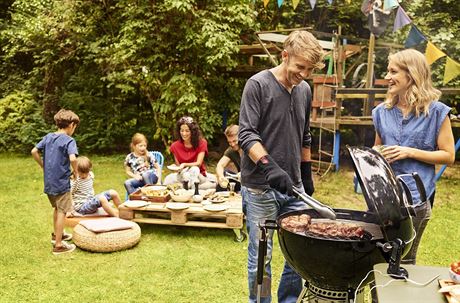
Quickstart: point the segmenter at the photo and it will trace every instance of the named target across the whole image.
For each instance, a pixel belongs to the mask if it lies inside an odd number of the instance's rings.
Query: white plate
[[[218,197],[216,198],[208,198],[210,199],[207,199],[213,203],[223,203],[227,201],[228,199],[224,197]]]
[[[173,210],[181,210],[189,208],[189,204],[187,203],[179,203],[169,202],[167,203],[166,204],[166,208]]]
[[[205,205],[211,205],[212,203],[212,202],[208,200],[204,200],[200,203],[204,206]]]
[[[175,164],[171,164],[173,165],[168,165],[167,168],[172,171],[177,171],[181,168]]]
[[[139,200],[128,200],[123,203],[124,206],[131,208],[136,208],[143,207],[150,204],[150,203],[145,201]]]
[[[224,197],[228,197],[230,196],[230,192],[228,191],[221,191],[219,192],[215,192],[215,195],[218,195]]]
[[[204,210],[211,211],[223,211],[227,209],[228,207],[227,205],[219,204],[212,204],[208,205],[204,205],[203,208]]]

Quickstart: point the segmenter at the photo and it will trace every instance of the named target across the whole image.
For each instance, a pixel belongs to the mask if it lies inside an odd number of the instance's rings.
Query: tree
[[[144,131],[162,142],[164,148],[171,142],[174,121],[183,114],[190,114],[196,117],[206,137],[211,138],[221,124],[221,110],[238,101],[233,91],[240,88],[227,85],[231,80],[220,72],[236,66],[240,32],[254,28],[254,13],[244,0],[224,1],[194,1],[188,0],[168,1],[34,1],[18,0],[13,4],[11,22],[1,34],[1,39],[6,42],[3,57],[9,66],[3,77],[13,70],[27,82],[27,90],[33,95],[43,112],[45,120],[50,124],[50,118],[59,107],[70,107],[82,116],[82,124],[76,136],[91,150],[106,150],[116,143],[126,142],[133,131]],[[6,94],[11,93],[12,89],[4,88]]]

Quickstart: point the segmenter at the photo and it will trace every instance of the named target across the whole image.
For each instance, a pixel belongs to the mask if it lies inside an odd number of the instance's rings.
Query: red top
[[[204,152],[206,157],[208,154],[207,141],[204,139],[200,139],[198,148],[194,149],[195,148],[187,148],[181,140],[178,140],[172,143],[170,147],[171,152],[175,157],[178,160],[179,164],[184,163],[189,163],[196,162],[199,153]],[[202,165],[201,163],[200,168],[200,173],[204,176],[206,176],[206,167],[203,159]]]

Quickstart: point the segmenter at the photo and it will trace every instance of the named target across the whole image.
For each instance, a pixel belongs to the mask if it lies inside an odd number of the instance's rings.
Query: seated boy
[[[71,190],[74,207],[74,210],[83,215],[96,213],[98,208],[101,207],[111,216],[118,217],[118,209],[112,207],[108,202],[112,200],[117,208],[121,203],[119,195],[115,190],[111,189],[97,195],[94,195],[94,190],[93,186],[94,180],[94,175],[92,171],[92,163],[87,157],[81,156],[77,158],[77,177],[78,178],[71,180]]]

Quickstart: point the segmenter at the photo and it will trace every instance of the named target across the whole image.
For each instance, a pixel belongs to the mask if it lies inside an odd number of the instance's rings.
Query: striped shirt
[[[93,186],[94,180],[94,175],[91,171],[86,179],[82,179],[78,176],[76,180],[71,180],[71,190],[74,207],[75,211],[79,211],[82,206],[85,203],[95,195]]]

